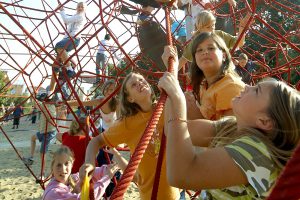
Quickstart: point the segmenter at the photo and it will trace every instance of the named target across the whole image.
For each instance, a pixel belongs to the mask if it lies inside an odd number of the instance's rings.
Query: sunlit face
[[[53,174],[56,180],[61,183],[66,184],[71,173],[72,168],[73,164],[73,162],[67,154],[63,154],[61,155],[57,155],[52,168],[53,172]]]
[[[133,99],[135,103],[137,103],[141,100],[148,98],[151,98],[152,91],[150,86],[149,84],[142,75],[137,74],[133,74],[129,79],[126,84],[126,88],[128,95],[128,99],[131,103],[131,99]]]
[[[213,32],[215,30],[215,26],[216,22],[214,21],[212,21],[206,25],[202,27],[197,27],[198,31],[201,32]]]
[[[223,58],[225,55],[221,49],[219,49],[219,48],[212,38],[208,38],[198,45],[198,46],[195,53],[195,57],[197,66],[205,73],[203,74],[215,74],[219,73],[221,66],[222,66]]]
[[[111,95],[115,90],[115,84],[111,84],[105,89],[104,94],[104,96],[107,97]]]
[[[84,12],[85,11],[85,7],[83,3],[78,3],[77,6],[77,12],[80,13]]]
[[[252,127],[256,127],[257,118],[263,115],[267,116],[267,110],[269,105],[270,99],[270,93],[272,89],[275,85],[275,83],[271,81],[267,81],[265,82],[258,83],[257,86],[246,86],[244,91],[242,92],[241,92],[240,96],[235,97],[232,101],[232,105],[233,111],[235,115],[237,118],[238,122],[244,125]]]
[[[246,66],[247,62],[247,60],[243,59],[239,59],[239,66],[243,67],[244,68]]]

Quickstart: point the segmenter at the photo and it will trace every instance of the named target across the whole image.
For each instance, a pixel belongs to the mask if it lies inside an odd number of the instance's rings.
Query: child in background
[[[71,65],[71,63],[69,60],[66,64],[65,61],[69,59],[68,53],[74,49],[79,45],[80,41],[80,33],[79,33],[83,27],[85,23],[85,11],[86,7],[85,3],[81,2],[78,2],[76,10],[76,14],[72,16],[69,16],[65,14],[64,7],[60,7],[60,13],[64,23],[67,25],[67,32],[64,37],[64,39],[58,42],[55,46],[55,50],[57,54],[56,61],[61,64],[64,64],[66,69],[66,73],[69,78],[73,78],[76,74]],[[51,78],[50,88],[48,94],[49,96],[54,90],[56,85],[55,78],[54,76],[58,77],[58,74],[61,70],[61,66],[57,66],[56,63],[53,70],[53,74]]]
[[[236,72],[242,77],[242,81],[249,85],[253,84],[252,83],[252,73],[256,72],[255,71],[254,61],[249,61],[247,54],[241,53],[238,58],[238,62],[235,69],[236,69]]]
[[[29,157],[25,157],[23,158],[23,162],[28,166],[33,164],[34,160],[34,156],[36,145],[36,140],[37,140],[41,143],[40,150],[40,157],[41,163],[44,162],[44,164],[42,170],[40,179],[42,180],[43,179],[46,163],[46,154],[48,150],[51,141],[52,141],[56,134],[56,129],[53,116],[54,118],[56,115],[56,111],[55,106],[53,100],[48,98],[46,93],[41,93],[43,94],[37,95],[36,99],[38,100],[36,105],[40,110],[42,114],[39,123],[39,128],[37,133],[32,135],[31,137],[30,150],[30,155]]]
[[[171,185],[182,188],[200,190],[207,195],[205,199],[265,199],[274,185],[279,174],[290,158],[300,139],[300,96],[299,92],[280,81],[272,80],[267,80],[255,86],[247,86],[243,92],[232,100],[232,107],[235,117],[227,117],[217,121],[205,120],[200,119],[187,122],[185,97],[177,79],[177,70],[172,73],[166,72],[157,85],[166,92],[168,96],[165,109],[165,127],[167,139],[166,143],[168,180]],[[174,50],[170,50],[165,57],[166,63],[169,57],[174,57],[174,68],[178,67],[177,55]]]
[[[57,133],[56,137],[58,141],[59,141],[64,145],[70,148],[74,153],[74,161],[72,169],[72,173],[77,173],[82,164],[84,163],[85,157],[86,148],[91,138],[92,137],[86,136],[85,132],[87,128],[86,120],[84,117],[80,117],[78,122],[77,120],[73,120],[71,124],[69,132],[59,133]]]
[[[78,174],[71,174],[71,170],[74,162],[74,157],[72,152],[69,148],[65,146],[61,146],[53,155],[53,159],[51,165],[51,172],[53,177],[47,186],[44,192],[43,196],[43,200],[55,200],[59,199],[80,200],[80,191],[79,178]],[[94,200],[100,200],[104,193],[106,188],[110,182],[110,180],[118,169],[116,165],[108,165],[100,167],[101,168],[96,167],[92,179],[94,183]]]

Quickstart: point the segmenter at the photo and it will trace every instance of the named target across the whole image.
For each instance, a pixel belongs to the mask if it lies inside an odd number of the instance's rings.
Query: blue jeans
[[[80,41],[80,38],[64,38],[55,45],[55,50],[58,49],[65,49],[67,53],[68,52],[69,52],[79,45]]]
[[[40,143],[41,141],[40,153],[46,153],[48,150],[49,144],[54,137],[55,137],[56,133],[56,131],[51,131],[53,132],[47,132],[47,137],[46,134],[46,133],[41,134],[40,132],[37,132],[36,135],[39,141]],[[44,149],[44,144],[45,146],[45,152]],[[46,137],[46,141],[45,141],[45,137]],[[46,142],[46,145],[45,143]]]
[[[107,61],[107,57],[103,54],[101,53],[97,53],[96,58],[96,74],[99,75],[100,75],[100,69],[103,70],[105,69],[104,73],[102,74],[107,75],[108,75],[107,68],[105,68],[105,65]],[[97,75],[96,80],[97,81],[101,80],[100,79]]]

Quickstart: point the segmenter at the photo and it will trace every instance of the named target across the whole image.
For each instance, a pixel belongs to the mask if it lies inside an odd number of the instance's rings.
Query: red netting
[[[100,86],[105,79],[114,79],[119,80],[132,70],[138,71],[147,77],[150,83],[156,83],[158,78],[165,69],[159,58],[162,51],[162,47],[166,44],[164,12],[159,8],[151,14],[153,23],[149,23],[153,32],[146,31],[144,25],[136,25],[137,15],[122,14],[121,8],[125,6],[132,10],[139,9],[141,5],[137,5],[130,1],[88,0],[86,17],[87,21],[82,30],[81,41],[79,46],[68,54],[78,74],[70,81],[55,80],[59,83],[56,91],[62,94],[63,99],[67,98],[62,91],[62,83],[71,93],[70,98],[75,99],[81,103],[80,95],[92,99]],[[239,1],[236,8],[229,7],[225,0],[212,3],[222,29],[236,35],[241,17],[251,12],[255,23],[245,27],[246,37],[246,44],[238,51],[247,54],[251,60],[256,62],[256,73],[252,75],[254,82],[262,78],[271,76],[285,81],[299,90],[300,86],[300,34],[299,30],[300,22],[300,4],[293,0],[280,0],[276,1],[265,0]],[[34,98],[40,89],[49,85],[52,72],[52,65],[55,60],[54,44],[61,40],[66,29],[59,15],[56,2],[44,0],[37,0],[33,2],[29,0],[0,1],[0,69],[12,71],[13,76],[0,91],[0,95],[5,94],[17,80],[22,80],[28,89],[30,97]],[[116,48],[109,51],[110,63],[103,68],[98,76],[95,71],[96,65],[96,55],[100,42],[106,33],[110,35]],[[67,13],[74,14],[77,1],[68,0],[61,3],[65,6]],[[171,15],[178,20],[186,17],[183,11],[173,11]],[[96,76],[100,78],[100,83],[88,90],[83,89],[86,84],[95,83]],[[97,133],[92,120],[91,127],[93,132]],[[177,42],[178,48],[185,45]],[[232,52],[234,57],[239,54]],[[69,112],[73,112],[68,105]],[[94,114],[95,108],[90,114]],[[6,135],[2,128],[2,134]],[[58,118],[54,115],[53,120]],[[1,120],[5,119],[4,115]]]

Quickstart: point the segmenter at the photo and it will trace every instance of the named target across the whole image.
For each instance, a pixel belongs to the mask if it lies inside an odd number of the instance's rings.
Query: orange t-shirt
[[[113,124],[108,130],[103,133],[103,137],[107,144],[113,147],[117,146],[119,144],[126,143],[130,150],[131,154],[133,153],[142,135],[151,116],[152,112],[146,113],[140,112],[133,116],[127,117]],[[156,130],[155,130],[141,161],[137,170],[140,179],[138,183],[138,186],[140,194],[140,199],[147,200],[151,199],[153,185],[156,172],[156,166],[158,158],[160,143],[163,132],[163,124],[164,126],[163,115],[159,121]],[[180,198],[179,189],[172,187],[167,183],[166,168],[166,160],[164,155],[161,171],[160,180],[158,190],[157,199],[166,200],[176,200]]]
[[[236,96],[240,94],[240,92],[245,88],[245,83],[241,81],[241,78],[234,76],[230,74],[226,74],[223,78],[216,82],[208,88],[203,84],[200,88],[200,105],[198,105],[199,109],[200,109],[201,113],[205,119],[215,120],[219,119],[223,116],[224,112],[232,109],[231,100]]]

